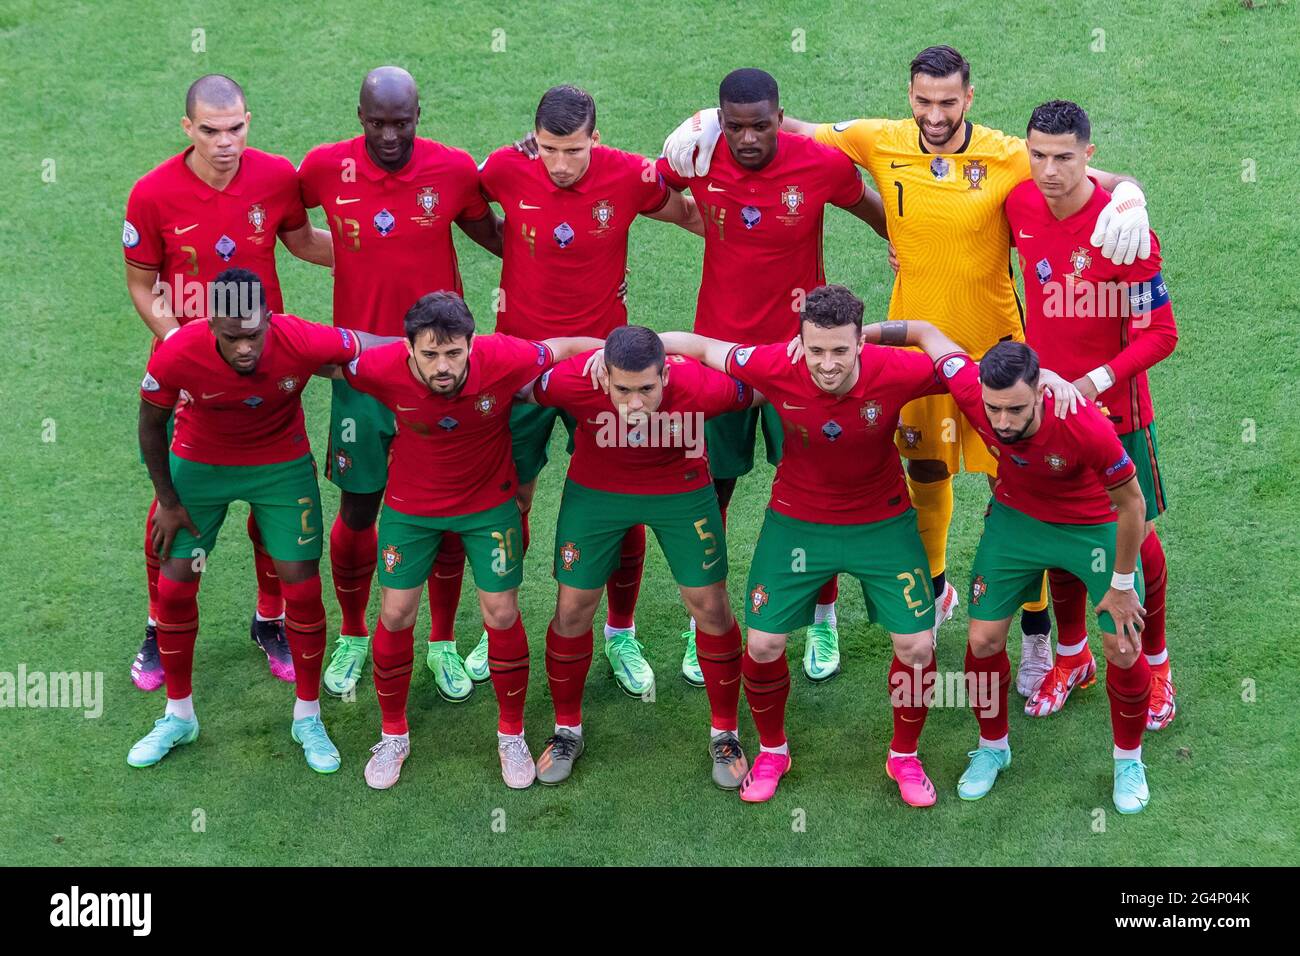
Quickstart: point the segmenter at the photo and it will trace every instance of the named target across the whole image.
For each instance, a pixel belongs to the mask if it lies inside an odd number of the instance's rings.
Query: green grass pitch
[[[651,5],[319,3],[307,8],[249,3],[40,4],[9,0],[0,5],[0,279],[4,358],[0,379],[0,670],[103,672],[105,701],[97,720],[68,709],[0,709],[0,861],[29,864],[1126,864],[1296,864],[1297,707],[1297,436],[1293,377],[1300,360],[1294,328],[1300,297],[1294,222],[1300,203],[1300,25],[1295,2],[981,3],[888,1],[869,4],[673,3]],[[356,93],[365,70],[389,62],[407,66],[422,85],[422,133],[483,156],[527,130],[541,91],[572,81],[593,91],[605,142],[652,155],[678,119],[714,101],[720,76],[739,65],[770,69],[791,115],[820,120],[906,115],[906,64],[924,45],[955,44],[974,64],[974,121],[1019,134],[1034,104],[1056,96],[1080,100],[1092,114],[1099,167],[1134,173],[1145,185],[1181,332],[1179,351],[1152,374],[1171,509],[1159,522],[1170,559],[1169,634],[1180,716],[1144,748],[1154,799],[1145,814],[1123,819],[1111,808],[1108,709],[1101,683],[1043,722],[1012,712],[1015,764],[986,800],[965,805],[954,792],[977,728],[965,708],[933,711],[921,747],[941,799],[927,812],[903,807],[882,766],[889,735],[886,634],[866,623],[861,594],[842,580],[843,675],[814,687],[798,671],[803,635],[791,638],[793,772],[770,805],[747,806],[708,783],[706,697],[677,678],[683,620],[662,556],[652,544],[637,622],[660,681],[654,704],[624,697],[598,652],[587,690],[588,753],[567,786],[510,793],[501,782],[492,740],[495,704],[487,686],[460,707],[441,703],[419,655],[411,696],[413,752],[397,790],[371,793],[360,775],[379,723],[368,671],[355,704],[326,699],[323,712],[345,764],[332,778],[309,773],[289,735],[291,688],[273,680],[247,637],[253,582],[241,508],[233,509],[203,588],[195,685],[204,736],[150,771],[129,769],[125,752],[159,714],[164,698],[136,691],[127,673],[145,618],[141,525],[151,492],[135,446],[136,393],[149,340],[125,293],[118,237],[133,180],[182,147],[183,90],[198,74],[227,71],[245,85],[253,117],[250,144],[298,160],[311,146],[357,134]],[[699,272],[700,243],[679,229],[643,220],[632,232],[631,319],[661,329],[690,327]],[[555,599],[548,563],[565,456],[557,436],[531,519],[536,535],[520,597],[534,661],[526,721],[536,751],[550,726],[540,643]],[[883,318],[890,288],[884,246],[854,218],[832,211],[826,231],[827,275],[866,297],[869,317]],[[732,594],[737,608],[772,472],[763,467],[741,483],[731,514]],[[949,567],[960,584],[969,569],[987,491],[978,475],[959,479]],[[329,322],[329,276],[281,252],[281,275],[290,311]],[[468,301],[487,331],[499,264],[458,238]],[[309,428],[319,456],[325,448],[328,390],[322,382],[307,391]],[[939,669],[961,669],[965,610],[940,634]],[[466,653],[480,630],[468,577],[456,632]],[[322,481],[328,521],[338,494]],[[326,580],[331,630],[339,623]],[[756,742],[742,707],[742,735]]]

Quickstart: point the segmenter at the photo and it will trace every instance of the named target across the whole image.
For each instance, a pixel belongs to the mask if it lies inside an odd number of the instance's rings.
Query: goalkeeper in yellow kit
[[[1000,340],[1024,338],[1024,319],[1010,264],[1011,233],[1002,206],[1009,191],[1031,176],[1026,141],[966,120],[974,94],[968,62],[950,46],[923,49],[911,62],[908,92],[913,117],[905,120],[861,119],[835,124],[816,124],[783,116],[782,128],[840,149],[871,175],[883,200],[890,240],[898,262],[888,318],[930,321],[976,359]],[[931,570],[936,601],[936,632],[958,604],[957,591],[946,579],[946,540],[953,507],[952,476],[962,468],[995,476],[996,462],[947,394],[914,400],[901,413],[896,442],[907,462],[908,485]],[[1089,173],[1115,197],[1098,217],[1091,243],[1118,264],[1150,256],[1145,199],[1133,179],[1089,168]],[[682,174],[704,175],[720,133],[717,110],[702,110],[676,128],[664,144],[664,156]],[[1046,586],[1039,601],[1025,606],[1022,616],[1023,645],[1016,688],[1028,697],[1052,665]]]

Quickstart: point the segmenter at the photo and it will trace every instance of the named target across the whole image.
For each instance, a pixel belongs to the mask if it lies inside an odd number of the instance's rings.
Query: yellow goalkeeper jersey
[[[925,153],[915,120],[860,119],[844,123],[818,125],[814,138],[845,153],[872,176],[883,201],[890,238],[899,262],[888,313],[890,319],[928,320],[976,358],[1002,338],[1023,339],[1023,314],[1010,268],[1010,231],[1002,206],[1010,190],[1030,176],[1025,140],[967,122],[965,144],[953,154]]]

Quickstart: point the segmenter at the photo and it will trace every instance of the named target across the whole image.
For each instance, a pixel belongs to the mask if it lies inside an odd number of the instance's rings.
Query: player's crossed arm
[[[353,330],[349,330],[358,340],[357,358],[367,349],[376,348],[404,340],[402,336],[384,336]],[[313,374],[324,378],[343,379],[342,367],[336,364],[328,364],[320,367]]]

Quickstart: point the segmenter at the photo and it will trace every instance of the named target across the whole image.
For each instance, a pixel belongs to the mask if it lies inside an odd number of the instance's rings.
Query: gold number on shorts
[[[700,539],[708,544],[705,550],[705,556],[710,555],[717,551],[717,539],[715,534],[710,531],[706,531],[704,527],[708,519],[698,519],[693,525]]]
[[[909,609],[914,609],[922,606],[923,601],[913,599],[911,593],[918,583],[918,579],[922,582],[924,593],[929,597],[929,587],[930,581],[928,575],[920,568],[914,568],[912,573],[904,572],[897,575],[897,579],[904,582],[903,595]]]
[[[189,266],[187,270],[186,274],[192,277],[199,275],[199,268],[197,260],[197,249],[193,246],[187,245],[181,247],[181,251],[186,253]]]
[[[495,531],[490,533],[497,543],[499,552],[509,561],[515,560],[516,552],[515,544],[516,540],[515,535],[516,533],[514,529],[509,529],[504,533]]]
[[[352,251],[359,251],[360,239],[359,241],[360,226],[358,220],[349,218],[344,218],[337,214],[332,217],[339,240],[349,243]]]
[[[297,504],[306,506],[301,515],[301,522],[302,534],[307,535],[314,534],[316,529],[310,526],[309,519],[314,508],[314,502],[312,498],[303,496],[297,500]]]

